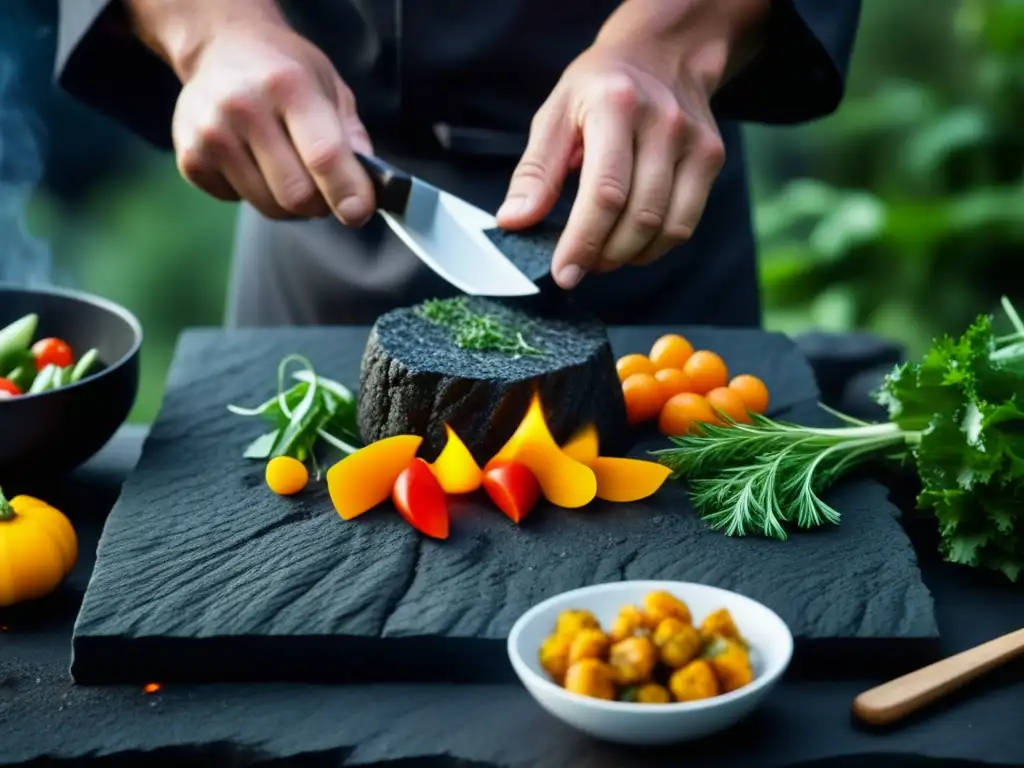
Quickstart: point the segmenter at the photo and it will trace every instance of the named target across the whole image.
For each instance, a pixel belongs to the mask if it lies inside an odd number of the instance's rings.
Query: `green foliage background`
[[[1024,238],[1024,135],[1017,123],[1024,111],[1024,3],[1011,0],[867,0],[846,101],[837,114],[808,126],[780,129],[748,128],[768,327],[794,332],[814,327],[833,330],[868,329],[899,340],[918,352],[936,333],[961,331],[977,312],[993,309],[1001,292],[1018,298],[1024,292],[1010,275]],[[219,324],[222,319],[234,218],[234,207],[211,200],[180,181],[171,158],[144,150],[141,162],[131,173],[115,177],[91,191],[85,204],[69,209],[40,194],[32,204],[33,229],[52,240],[57,265],[72,274],[77,285],[123,303],[137,313],[146,328],[142,390],[131,419],[144,422],[156,415],[176,335],[186,326]]]

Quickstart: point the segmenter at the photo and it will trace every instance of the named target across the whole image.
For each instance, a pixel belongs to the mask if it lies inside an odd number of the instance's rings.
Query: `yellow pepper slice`
[[[596,427],[591,424],[581,429],[562,447],[562,451],[571,458],[587,466],[599,456],[599,439]]]
[[[446,424],[446,444],[431,467],[439,483],[447,494],[463,494],[470,493],[480,488],[483,477],[483,472],[476,462],[469,450],[451,427]]]
[[[536,477],[544,497],[554,505],[568,508],[578,508],[586,505],[595,498],[597,487],[595,475],[586,465],[565,454],[555,441],[546,423],[539,396],[535,394],[525,416],[516,431],[494,458],[487,466],[503,461],[513,461],[525,465]]]
[[[422,437],[414,435],[396,435],[372,443],[340,460],[327,471],[326,478],[332,504],[343,520],[350,520],[368,511],[390,497],[396,480],[401,473],[413,460],[422,442]]]

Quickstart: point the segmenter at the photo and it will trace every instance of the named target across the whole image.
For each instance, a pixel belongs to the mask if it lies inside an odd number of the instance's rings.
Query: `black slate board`
[[[454,508],[452,538],[442,543],[421,538],[391,510],[379,509],[346,524],[333,512],[324,488],[290,500],[276,497],[264,488],[262,463],[240,460],[241,451],[260,426],[225,411],[225,403],[253,404],[272,394],[277,360],[294,351],[308,356],[321,373],[354,384],[367,331],[361,328],[188,331],[180,340],[161,413],[103,533],[96,566],[74,630],[72,674],[79,683],[269,679],[350,680],[434,679],[496,681],[511,678],[503,641],[514,620],[530,606],[552,594],[587,584],[629,578],[661,578],[699,581],[733,589],[765,602],[781,614],[799,639],[798,661],[841,650],[844,666],[896,647],[921,659],[938,647],[931,597],[920,579],[913,551],[880,484],[851,480],[830,496],[845,518],[839,528],[796,536],[787,542],[726,538],[709,530],[690,510],[681,488],[669,486],[647,504],[594,506],[583,513],[541,507],[518,529],[487,504],[467,500]],[[820,418],[810,367],[787,338],[754,330],[681,329],[696,345],[719,350],[732,369],[762,376],[774,394],[773,411],[799,421]],[[617,354],[645,349],[665,328],[632,328],[611,332]]]

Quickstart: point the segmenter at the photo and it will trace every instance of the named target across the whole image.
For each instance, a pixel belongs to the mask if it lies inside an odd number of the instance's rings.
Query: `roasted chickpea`
[[[608,664],[598,659],[592,658],[585,658],[570,666],[565,677],[565,688],[571,692],[600,699],[613,700],[616,692],[615,683],[615,674]]]
[[[708,661],[702,660],[695,660],[673,673],[669,681],[669,687],[676,700],[681,702],[705,699],[715,697],[719,692],[719,684],[714,671]]]
[[[565,635],[553,634],[542,643],[539,653],[540,664],[555,682],[562,682],[569,666],[569,655],[573,639]]]
[[[570,666],[585,658],[603,658],[607,652],[610,644],[608,636],[599,629],[583,629],[573,637],[568,656]]]
[[[634,605],[625,605],[620,611],[613,623],[609,634],[610,638],[616,642],[633,636],[647,629],[646,618],[640,608]]]
[[[600,629],[600,625],[597,619],[591,612],[584,610],[568,610],[561,613],[557,618],[555,633],[561,635],[572,637],[579,633],[582,629]]]
[[[636,636],[617,642],[611,646],[609,663],[615,674],[616,680],[622,685],[633,685],[648,682],[657,660],[657,651],[651,639],[645,636]]]
[[[701,625],[701,632],[707,638],[722,637],[737,640],[742,640],[740,633],[729,611],[725,608],[721,608],[707,615]]]
[[[743,644],[735,640],[718,639],[709,650],[709,662],[720,683],[723,692],[728,692],[739,689],[753,681],[753,672],[748,651]]]
[[[697,657],[701,650],[702,640],[700,633],[693,625],[685,623],[676,618],[669,617],[659,623],[652,636],[653,641],[658,650],[662,663],[674,669],[680,668]]]
[[[636,702],[650,704],[669,703],[671,700],[671,696],[668,690],[663,686],[656,683],[650,683],[640,686],[636,691]]]
[[[673,595],[666,591],[656,591],[646,595],[644,599],[644,613],[650,626],[655,627],[666,618],[675,618],[687,624],[692,623],[692,615],[686,604]]]

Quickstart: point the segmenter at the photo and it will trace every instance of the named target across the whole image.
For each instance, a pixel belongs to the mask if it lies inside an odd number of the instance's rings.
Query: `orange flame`
[[[162,688],[161,684],[155,682],[151,682],[146,684],[143,688],[144,694],[152,694],[157,692]]]

